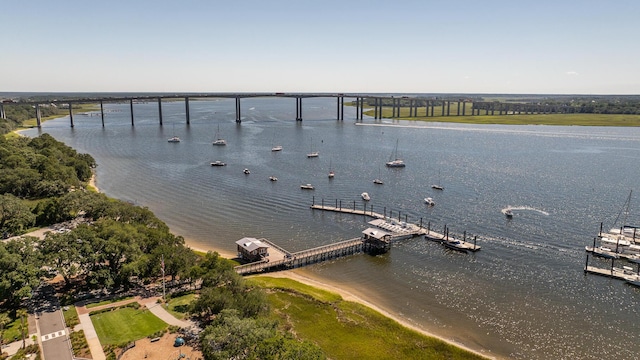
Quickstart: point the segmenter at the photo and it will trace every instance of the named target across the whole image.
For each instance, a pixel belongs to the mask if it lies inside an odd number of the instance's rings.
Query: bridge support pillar
[[[344,97],[338,96],[337,99],[337,120],[344,120]],[[356,107],[357,109],[357,104]]]
[[[456,115],[459,116],[460,116],[460,101],[457,101],[457,110]]]
[[[185,111],[186,121],[187,125],[190,124],[190,120],[189,105],[189,98],[187,97],[185,97]]]
[[[465,116],[466,104],[466,102],[464,101],[462,101],[462,116]]]
[[[36,117],[37,127],[40,128],[41,128],[41,115],[40,104],[36,104],[35,107],[36,113]]]
[[[235,99],[236,105],[236,118],[235,120],[237,124],[240,124],[241,122],[241,102],[240,97],[236,97]]]
[[[68,103],[69,112],[70,120],[70,127],[74,128],[73,116],[72,103]]]
[[[162,127],[163,124],[162,111],[162,98],[160,97],[158,97],[158,107],[159,123]]]
[[[300,97],[296,97],[296,121],[302,121],[302,98]]]
[[[130,109],[131,121],[131,125],[134,126],[134,118],[133,103],[133,99],[130,99]]]
[[[101,118],[102,127],[104,127],[104,115],[103,100],[100,100],[100,104]]]

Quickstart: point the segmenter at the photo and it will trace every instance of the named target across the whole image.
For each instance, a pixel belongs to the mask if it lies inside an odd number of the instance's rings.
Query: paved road
[[[39,326],[43,352],[44,354],[43,358],[47,360],[72,360],[73,358],[68,337],[68,333],[65,327],[62,311],[59,307],[55,312],[45,312],[41,313],[40,317],[37,321]]]
[[[36,319],[36,323],[42,346],[44,360],[73,360],[73,357],[67,330],[65,324],[61,308],[53,290],[50,286],[42,286],[35,291],[33,302],[33,311],[37,314]]]

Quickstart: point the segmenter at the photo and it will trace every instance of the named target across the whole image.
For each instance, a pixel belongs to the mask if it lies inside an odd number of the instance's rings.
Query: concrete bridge
[[[24,104],[32,105],[35,109],[37,126],[41,126],[41,113],[40,106],[44,104],[67,105],[69,110],[70,126],[74,127],[73,106],[77,104],[100,104],[101,121],[104,127],[104,103],[119,103],[128,102],[130,106],[131,125],[135,126],[134,103],[145,102],[157,102],[159,125],[163,124],[162,107],[163,100],[170,100],[183,99],[185,107],[185,123],[190,124],[189,99],[220,98],[226,98],[235,99],[235,119],[237,123],[241,123],[241,98],[269,97],[290,98],[295,99],[296,121],[303,121],[303,98],[336,98],[336,120],[344,120],[344,98],[354,99],[356,110],[356,120],[363,120],[365,107],[369,109],[373,107],[374,119],[383,119],[383,108],[391,108],[391,118],[404,118],[421,117],[481,115],[481,111],[486,115],[532,114],[541,113],[559,113],[572,112],[569,107],[539,105],[535,104],[491,102],[481,102],[463,98],[445,98],[441,96],[412,96],[347,93],[277,93],[203,93],[159,94],[136,96],[115,96],[93,97],[44,101],[29,101],[19,102],[5,101],[0,104],[0,118],[6,119],[5,106]]]

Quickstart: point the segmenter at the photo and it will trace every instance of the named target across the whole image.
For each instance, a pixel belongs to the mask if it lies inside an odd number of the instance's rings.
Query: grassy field
[[[173,298],[173,297],[169,299],[166,310],[174,316],[179,319],[184,319],[187,314],[187,310],[190,303],[194,301],[197,295],[193,294],[188,294]]]
[[[91,318],[102,346],[124,344],[145,337],[167,328],[167,324],[147,310],[138,310],[128,307],[92,315]]]
[[[253,277],[250,281],[267,289],[269,301],[273,307],[272,316],[280,320],[284,326],[301,338],[315,343],[322,348],[328,358],[339,359],[353,358],[364,359],[483,359],[482,357],[449,344],[436,338],[428,337],[405,327],[379,313],[357,303],[345,301],[338,295],[305,285],[292,280],[259,276]]]
[[[451,116],[442,116],[442,107],[436,107],[434,110],[434,116],[425,117],[425,108],[418,109],[418,117],[409,117],[409,108],[401,108],[400,116],[394,119],[421,121],[484,124],[525,125],[553,125],[576,126],[612,126],[633,127],[640,126],[640,115],[608,114],[542,114],[520,115],[484,115],[484,111],[481,111],[481,115],[470,116],[471,110],[471,105],[467,103],[465,112],[466,116],[457,116],[457,107],[452,106],[450,110]],[[382,111],[382,117],[390,119],[392,115],[392,108],[388,107],[384,107]],[[374,110],[364,111],[364,114],[373,117]]]

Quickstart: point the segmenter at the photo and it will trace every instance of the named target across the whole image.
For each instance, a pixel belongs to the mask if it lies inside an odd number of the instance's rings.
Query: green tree
[[[0,195],[0,231],[4,234],[18,234],[30,227],[35,223],[35,215],[33,214],[28,206],[24,205],[22,201],[16,197],[10,194],[3,195]]]
[[[9,324],[11,321],[11,319],[7,313],[0,313],[0,347],[3,343],[3,338],[5,326]]]

